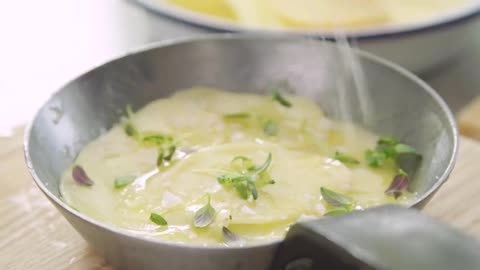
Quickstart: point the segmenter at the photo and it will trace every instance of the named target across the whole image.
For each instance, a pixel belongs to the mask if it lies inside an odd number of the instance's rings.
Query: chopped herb
[[[229,220],[232,220],[232,215],[229,215]]]
[[[393,137],[382,137],[377,141],[377,145],[384,145],[391,146],[395,145],[399,143],[398,139],[397,139]]]
[[[353,208],[353,202],[348,198],[338,193],[323,187],[321,187],[321,194],[324,200],[331,206],[335,208],[342,208],[350,212]]]
[[[366,155],[367,164],[371,167],[377,167],[375,168],[381,167],[384,163],[386,161],[387,157],[385,153],[374,150],[367,150]]]
[[[236,171],[222,175],[217,178],[218,182],[222,185],[229,186],[233,186],[237,191],[239,195],[242,199],[248,199],[250,194],[254,200],[258,200],[258,187],[260,187],[269,184],[273,184],[276,182],[268,175],[267,171],[271,164],[272,160],[272,155],[270,152],[266,160],[262,165],[258,167],[254,166],[250,159],[242,156],[235,157],[232,161],[232,165],[236,165],[235,161],[242,160],[242,166],[239,167],[235,166]]]
[[[243,119],[248,118],[252,115],[250,113],[246,112],[240,112],[236,113],[225,114],[222,116],[226,119]]]
[[[400,142],[398,139],[391,137],[383,137],[378,140],[376,148],[377,151],[384,152],[387,156],[389,158],[395,158],[400,154],[411,153],[416,154],[417,152],[414,148],[410,146]]]
[[[164,145],[167,144],[172,144],[173,142],[173,138],[170,136],[158,134],[151,134],[153,135],[148,135],[141,138],[141,143],[145,146],[155,146],[159,147]]]
[[[396,146],[394,148],[397,155],[400,154],[417,154],[417,153],[416,149],[408,145],[399,143],[401,144],[394,145]]]
[[[334,156],[334,160],[335,159],[345,164],[350,165],[356,165],[360,163],[357,159],[356,159],[343,153],[337,151]]]
[[[77,165],[73,167],[72,172],[72,177],[75,181],[77,183],[81,185],[90,186],[92,186],[94,183],[88,176],[85,171],[81,166]]]
[[[386,189],[385,194],[390,195],[394,195],[395,199],[396,199],[401,195],[403,191],[407,190],[409,183],[409,177],[407,173],[401,169],[400,168],[398,173],[394,178],[391,184],[387,190]]]
[[[324,216],[334,216],[342,214],[348,213],[349,211],[345,209],[335,209],[333,210],[332,210],[324,214]]]
[[[151,213],[150,218],[150,220],[154,223],[158,225],[165,226],[163,225],[168,225],[167,221],[160,215],[155,213]]]
[[[171,145],[167,148],[166,153],[166,154],[164,158],[165,161],[171,161],[176,150],[176,146],[175,145]]]
[[[242,161],[243,162],[250,161],[252,160],[247,157],[243,156],[237,156],[232,159],[232,163],[238,160]]]
[[[407,190],[410,180],[410,176],[414,175],[423,157],[416,151],[416,149],[406,144],[402,143],[397,139],[392,137],[382,137],[377,142],[376,150],[367,150],[366,157],[368,165],[372,167],[379,167],[383,165],[385,161],[389,159],[394,160],[399,169],[399,173],[395,176],[385,194],[392,195],[397,199],[401,195],[403,191]]]
[[[273,120],[269,120],[264,123],[263,128],[264,133],[269,136],[274,136],[278,134],[278,126]]]
[[[292,103],[290,102],[281,95],[278,91],[274,91],[272,95],[273,96],[273,100],[276,101],[283,106],[289,108],[292,106]]]
[[[138,136],[138,132],[131,122],[126,122],[124,125],[124,130],[128,137],[134,137]]]
[[[174,145],[170,145],[168,146],[159,148],[158,151],[157,161],[156,163],[158,167],[161,167],[165,165],[165,162],[169,162],[171,161],[176,150],[176,146]]]
[[[228,245],[237,245],[242,243],[242,241],[240,237],[235,234],[230,230],[226,227],[224,226],[223,225],[222,230],[224,241],[224,243]]]
[[[207,226],[212,222],[215,215],[215,210],[211,205],[211,197],[209,193],[208,195],[208,200],[206,205],[201,208],[195,213],[194,220],[194,226],[198,228],[202,228]]]
[[[132,183],[136,178],[136,176],[122,176],[124,177],[119,177],[114,180],[114,187],[118,189],[122,188]]]
[[[223,175],[217,178],[219,183],[223,185],[228,185],[238,183],[245,181],[249,179],[249,176],[247,175],[236,173],[233,173],[229,174]]]

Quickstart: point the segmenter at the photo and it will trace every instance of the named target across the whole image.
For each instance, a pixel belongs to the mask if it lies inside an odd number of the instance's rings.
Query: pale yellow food
[[[246,243],[271,240],[283,237],[290,224],[303,219],[322,217],[331,208],[320,195],[320,188],[325,187],[349,197],[359,209],[386,203],[404,203],[408,200],[404,195],[397,200],[384,194],[396,172],[392,164],[372,170],[364,161],[364,150],[374,147],[377,137],[363,129],[329,120],[312,100],[300,97],[287,96],[293,107],[287,108],[274,101],[271,96],[235,93],[203,88],[196,88],[179,92],[170,98],[154,101],[135,114],[131,120],[139,132],[171,135],[176,140],[179,151],[171,164],[158,170],[156,164],[158,148],[142,146],[138,141],[127,135],[120,124],[81,150],[75,164],[82,166],[94,182],[94,186],[81,186],[72,179],[71,168],[63,176],[60,188],[64,200],[79,211],[101,222],[151,237],[157,237],[179,242],[212,245],[223,243],[222,227],[226,226],[241,237]],[[270,152],[273,157],[268,172],[276,183],[258,187],[258,199],[242,199],[232,187],[220,185],[217,178],[232,168],[231,160],[237,156],[246,156],[259,166],[265,161]],[[194,228],[193,223],[194,213],[207,202],[208,193],[211,197],[211,203],[217,212],[213,221],[207,228]],[[360,165],[348,166],[331,158],[338,149],[362,161]],[[114,189],[114,179],[132,174],[137,177],[133,183],[121,189]],[[278,133],[272,137],[263,131],[264,123],[273,119],[278,126]],[[168,222],[168,226],[158,226],[148,219],[151,213],[161,214]],[[251,116],[245,119],[226,119],[225,114],[248,112]]]
[[[247,26],[271,28],[334,29],[344,29],[385,25],[397,25],[421,22],[440,16],[461,8],[475,0],[333,0],[224,0],[211,0],[207,1],[189,0],[165,0],[168,2],[196,12],[231,20]]]

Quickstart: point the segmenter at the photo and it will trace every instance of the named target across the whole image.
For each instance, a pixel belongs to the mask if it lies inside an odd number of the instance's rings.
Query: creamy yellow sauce
[[[396,166],[390,162],[380,168],[370,168],[365,161],[365,150],[376,146],[377,136],[356,126],[329,120],[313,100],[301,97],[286,96],[292,107],[284,107],[270,96],[222,91],[204,88],[194,88],[189,90],[181,91],[171,97],[154,101],[133,115],[130,120],[139,133],[168,135],[173,137],[178,150],[171,161],[157,167],[158,149],[142,143],[126,134],[124,125],[120,124],[89,144],[80,153],[74,164],[82,166],[94,184],[90,186],[81,185],[73,180],[71,167],[66,171],[61,180],[60,190],[64,201],[80,212],[101,222],[148,236],[180,242],[207,245],[223,244],[222,227],[227,227],[246,243],[265,241],[282,238],[292,223],[301,220],[321,217],[334,208],[321,197],[320,188],[324,187],[344,195],[353,201],[355,210],[387,203],[406,203],[409,199],[406,193],[397,199],[384,193],[396,173]],[[248,157],[255,166],[264,163],[270,153],[273,160],[266,173],[276,183],[258,186],[258,198],[243,199],[234,188],[220,184],[217,178],[235,169],[231,160],[238,156]],[[193,223],[195,212],[207,203],[209,195],[216,214],[211,224],[204,228],[196,228]],[[337,150],[361,161],[359,165],[348,165],[332,158]],[[124,176],[135,176],[135,181],[122,188],[114,188],[114,179]],[[149,218],[152,213],[159,213],[169,224],[164,226],[155,224]],[[276,134],[264,131],[268,121],[275,122]],[[248,117],[225,117],[235,113],[248,113]]]
[[[192,11],[233,21],[246,26],[273,28],[289,28],[322,29],[368,27],[378,25],[397,25],[413,23],[431,19],[437,16],[444,15],[454,10],[473,2],[473,0],[333,0],[224,0],[166,0],[170,3]]]

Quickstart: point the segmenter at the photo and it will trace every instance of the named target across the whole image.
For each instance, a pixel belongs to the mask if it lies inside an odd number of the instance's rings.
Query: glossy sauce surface
[[[126,134],[123,125],[118,125],[85,147],[80,153],[74,164],[83,168],[94,184],[90,186],[81,185],[73,180],[71,167],[66,171],[61,182],[61,192],[64,200],[77,210],[101,222],[151,237],[157,237],[178,242],[206,245],[224,244],[222,228],[227,227],[242,238],[243,244],[282,238],[291,224],[299,220],[322,217],[328,212],[335,209],[322,198],[320,188],[324,187],[339,193],[352,200],[355,210],[386,203],[406,203],[409,195],[402,196],[396,200],[385,192],[396,173],[396,165],[388,163],[381,168],[370,168],[365,161],[365,150],[375,147],[378,136],[351,124],[335,122],[326,117],[316,103],[303,97],[285,96],[292,107],[285,107],[270,96],[228,92],[200,87],[179,92],[171,97],[154,101],[129,118],[140,134],[160,134],[174,138],[177,149],[171,160],[157,167],[159,148],[144,144]],[[245,157],[255,169],[264,164],[270,154],[271,162],[265,172],[253,180],[257,184],[258,198],[242,198],[234,187],[219,183],[219,177],[236,172],[243,173],[245,168],[243,161],[234,157]],[[194,227],[194,213],[207,204],[209,196],[215,212],[212,222],[204,228]],[[360,161],[357,165],[345,164],[333,158],[336,151],[340,151]],[[114,188],[115,179],[131,175],[135,180],[124,187]],[[159,213],[169,224],[164,226],[153,223],[149,218],[152,213]],[[274,184],[258,184],[262,177],[274,180]]]

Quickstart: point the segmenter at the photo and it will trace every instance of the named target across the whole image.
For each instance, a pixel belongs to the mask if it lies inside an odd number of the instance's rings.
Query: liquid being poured
[[[336,32],[334,38],[333,42],[322,41],[324,44],[323,49],[328,52],[326,56],[333,64],[327,67],[328,80],[334,81],[329,84],[328,91],[331,91],[329,98],[330,104],[324,108],[331,117],[346,122],[351,122],[368,127],[372,126],[373,120],[373,109],[369,87],[361,61],[355,50],[356,44],[354,41],[349,41],[343,32]],[[318,40],[312,38],[308,40],[312,49],[310,53],[313,55],[318,54]],[[347,141],[355,141],[351,138],[355,136],[352,126],[346,125],[345,134]],[[319,93],[307,93],[316,97]],[[314,89],[319,92],[327,90],[325,89]]]

